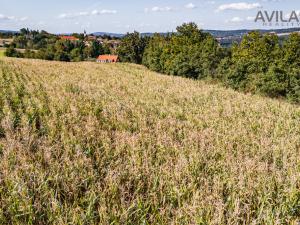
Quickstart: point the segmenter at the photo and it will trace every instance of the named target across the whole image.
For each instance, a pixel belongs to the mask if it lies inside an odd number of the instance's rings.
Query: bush
[[[10,57],[15,57],[19,58],[23,57],[22,53],[18,52],[13,46],[9,46],[11,47],[7,48],[5,52],[5,56]]]
[[[178,27],[177,28],[177,33],[166,36],[157,34],[152,38],[150,40],[145,50],[143,60],[143,64],[149,68],[159,72],[167,73],[167,74],[187,77],[197,79],[199,79],[210,76],[212,77],[216,76],[216,69],[222,57],[224,49],[221,48],[217,42],[212,36],[201,31],[195,23],[188,23]]]
[[[288,91],[289,81],[288,75],[286,73],[286,71],[278,67],[274,66],[272,66],[267,73],[262,76],[262,78],[261,82],[258,86],[259,91],[271,97],[287,96],[286,95]]]

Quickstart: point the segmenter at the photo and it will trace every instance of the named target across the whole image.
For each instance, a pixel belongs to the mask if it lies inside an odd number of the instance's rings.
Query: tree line
[[[26,29],[21,29],[18,35],[14,37],[13,41],[7,49],[6,52],[6,56],[10,57],[29,58],[34,58],[38,59],[51,60],[71,62],[81,61],[91,59],[93,59],[102,54],[110,54],[111,50],[109,46],[101,43],[97,40],[89,41],[88,46],[86,43],[86,37],[82,34],[75,34],[71,35],[79,40],[74,42],[69,40],[64,40],[57,36],[46,32],[47,31],[38,31]],[[21,52],[16,49],[25,49],[25,51]]]
[[[213,36],[200,30],[195,23],[187,23],[177,27],[177,32],[167,35],[156,34],[150,38],[141,37],[138,33],[129,34],[125,36],[118,52],[121,60],[125,62],[141,63],[152,70],[166,74],[191,78],[196,79],[212,79],[221,81],[224,85],[240,91],[255,93],[259,93],[271,97],[278,97],[285,98],[293,102],[300,102],[300,35],[297,33],[293,33],[284,41],[280,40],[276,34],[262,34],[256,31],[250,33],[244,36],[241,43],[235,43],[231,48],[222,48]]]

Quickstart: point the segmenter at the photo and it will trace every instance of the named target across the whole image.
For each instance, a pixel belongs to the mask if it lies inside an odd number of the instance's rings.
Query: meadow
[[[0,58],[4,57],[5,55],[5,49],[0,48]]]
[[[300,216],[300,107],[284,101],[266,98],[256,95],[244,94],[225,88],[220,85],[178,77],[161,75],[134,64],[100,64],[89,62],[69,63],[7,58],[1,58],[0,65],[0,224],[298,224]]]

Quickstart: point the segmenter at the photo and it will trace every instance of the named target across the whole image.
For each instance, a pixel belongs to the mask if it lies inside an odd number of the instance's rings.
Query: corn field
[[[281,100],[270,99],[255,95],[239,93],[216,84],[163,75],[149,71],[141,66],[129,64],[99,64],[90,62],[68,63],[33,60],[1,58],[0,65],[0,224],[193,224],[298,224],[300,217],[300,107]]]

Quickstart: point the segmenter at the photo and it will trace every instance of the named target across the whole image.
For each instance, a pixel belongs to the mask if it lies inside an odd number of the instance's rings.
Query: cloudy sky
[[[254,18],[259,10],[280,10],[287,14],[294,10],[300,10],[300,5],[299,0],[259,0],[255,1],[237,0],[144,0],[80,0],[0,0],[0,30],[18,30],[23,27],[28,27],[31,29],[43,29],[53,33],[74,32],[81,32],[86,29],[88,33],[98,31],[123,33],[135,30],[142,32],[165,32],[175,30],[177,25],[192,21],[197,23],[201,28],[208,29],[230,29],[253,28],[263,28],[261,24],[254,23]]]

